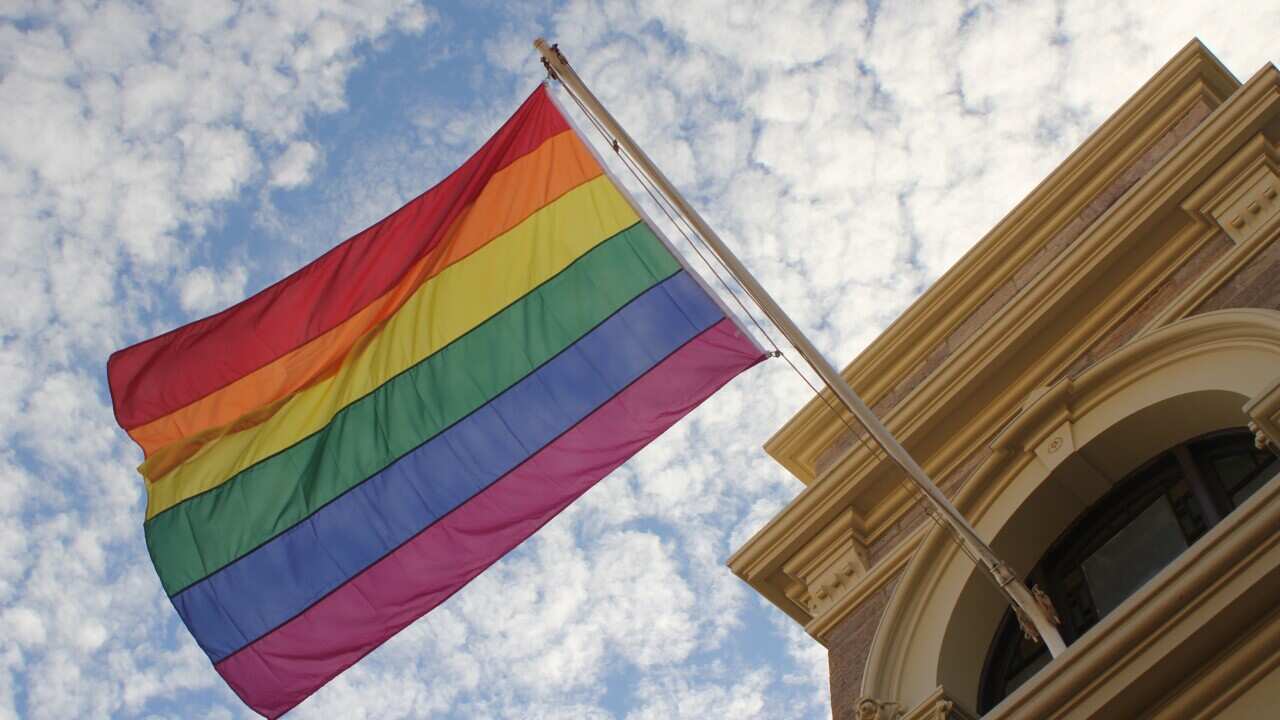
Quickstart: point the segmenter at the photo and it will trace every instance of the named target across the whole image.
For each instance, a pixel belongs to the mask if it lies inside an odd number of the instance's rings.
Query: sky
[[[1187,41],[1198,35],[1241,80],[1280,56],[1280,5],[1273,2],[778,2],[686,0],[418,3],[406,0],[67,2],[0,1],[0,371],[0,718],[253,718],[221,681],[173,613],[145,553],[140,451],[114,423],[104,377],[110,352],[227,306],[268,285],[439,181],[483,142],[545,76],[530,43],[539,34],[559,43],[587,83],[819,345],[841,365],[855,356]],[[762,452],[761,445],[811,394],[783,362],[774,360],[740,377],[480,578],[297,708],[297,718],[829,718],[825,650],[727,570],[725,560],[803,487]]]

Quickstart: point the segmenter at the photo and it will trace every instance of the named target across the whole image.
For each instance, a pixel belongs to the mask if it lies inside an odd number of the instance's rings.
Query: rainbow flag
[[[116,420],[143,449],[148,499],[144,529],[150,556],[173,606],[216,669],[250,708],[277,718],[420,616],[437,606],[740,372],[760,361],[764,355],[637,212],[541,86],[476,154],[437,186],[288,277],[231,308],[115,353],[107,363]]]

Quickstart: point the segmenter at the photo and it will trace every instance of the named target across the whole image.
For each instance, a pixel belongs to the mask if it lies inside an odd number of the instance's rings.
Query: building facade
[[[807,486],[793,501],[732,556],[730,568],[828,648],[833,713],[836,720],[984,718],[1280,718],[1280,492],[1275,451],[1280,435],[1280,71],[1269,65],[1241,84],[1198,40],[1185,47],[850,365],[843,373],[1003,559],[1052,599],[1069,647],[1056,659],[1025,639],[1000,596],[920,504],[890,461],[815,397],[765,445],[769,454]]]

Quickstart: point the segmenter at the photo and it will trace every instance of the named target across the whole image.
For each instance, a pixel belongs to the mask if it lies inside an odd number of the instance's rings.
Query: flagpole
[[[1011,604],[1027,634],[1043,640],[1054,658],[1066,649],[1046,598],[1038,600],[1006,563],[999,559],[970,524],[844,379],[698,213],[684,198],[585,85],[556,46],[539,37],[534,43],[549,73],[580,101],[613,138],[616,146],[624,149],[640,169],[677,209],[797,350],[809,363],[836,397],[859,421],[877,443],[922,493],[925,500]]]

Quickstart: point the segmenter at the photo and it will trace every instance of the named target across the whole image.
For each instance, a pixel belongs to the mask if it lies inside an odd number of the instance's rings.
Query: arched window
[[[1202,436],[1168,449],[1127,476],[1069,526],[1050,547],[1027,578],[1048,593],[1062,619],[1062,635],[1071,644],[1234,509],[1280,469],[1276,455],[1255,448],[1252,433],[1240,428]],[[1010,610],[1000,623],[985,661],[979,693],[979,712],[986,713],[1051,659],[1043,645],[1026,640]]]

